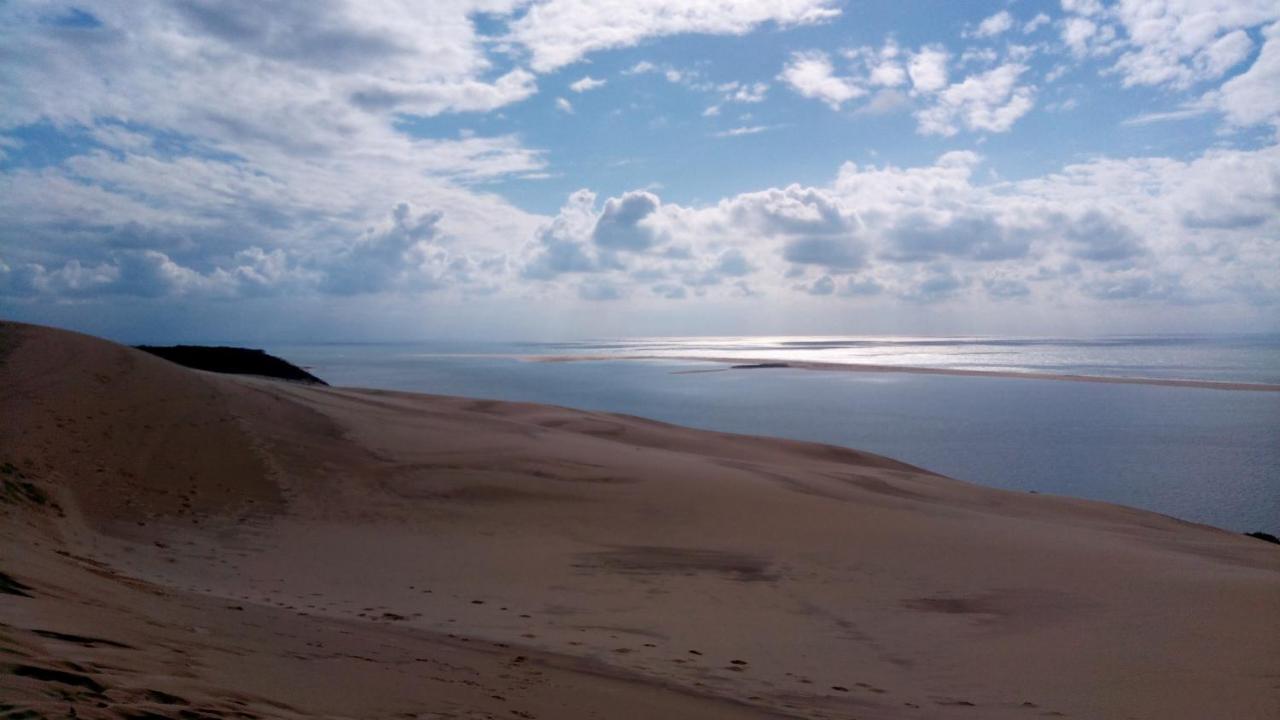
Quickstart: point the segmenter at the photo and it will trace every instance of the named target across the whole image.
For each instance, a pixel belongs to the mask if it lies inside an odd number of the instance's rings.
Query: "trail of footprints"
[[[753,670],[750,661],[739,658],[715,661],[700,649],[685,648],[677,658],[655,642],[645,642],[636,647],[623,645],[613,647],[612,654],[624,656],[647,652],[656,659],[663,655],[669,663],[693,672],[699,679],[692,684],[713,691],[729,679],[715,672],[749,673]],[[496,689],[482,677],[457,679],[438,674],[429,675],[437,682],[469,684],[488,693],[491,700],[507,702],[508,698],[501,693],[528,689],[544,674],[529,657],[512,651],[511,658],[504,663],[506,670],[497,676],[505,685]],[[385,606],[345,607],[333,608],[319,601],[297,604],[271,598],[275,593],[270,591],[259,597],[241,595],[241,600],[269,605],[296,612],[304,612],[301,608],[357,617],[372,622],[402,622],[422,617],[422,613],[398,613]],[[855,682],[848,685],[832,684],[826,690],[808,675],[784,672],[785,682],[804,688],[804,695],[833,698],[858,693],[881,697],[889,695],[889,691],[864,682]],[[777,693],[773,699],[757,695],[746,696],[746,700],[795,712],[803,712],[812,718],[853,717],[838,711],[824,712],[804,708],[785,699],[789,696],[798,699],[795,690],[761,679],[762,686]],[[13,671],[58,685],[79,684],[89,694],[100,695],[106,691],[88,676],[34,666],[17,666]],[[515,613],[507,606],[453,596],[460,608],[490,605],[498,612],[510,612],[520,620],[533,620],[531,613]],[[112,643],[108,639],[75,637],[49,631],[37,631],[40,636],[59,642],[92,643]],[[302,644],[311,650],[310,654],[288,652],[288,656],[300,659],[315,659],[335,656],[326,653],[324,642],[307,641]],[[446,637],[453,641],[483,645],[505,651],[511,650],[510,644],[450,633]],[[936,697],[928,701],[930,705],[955,708],[974,708],[975,704],[964,699]],[[182,705],[182,698],[130,697],[135,702]],[[1046,716],[1063,717],[1061,713],[1041,710],[1036,704],[1026,701],[1019,707]],[[461,669],[430,658],[412,658],[415,662],[431,664],[456,672]],[[897,706],[921,711],[921,703],[906,701]],[[535,718],[528,711],[512,709],[512,717]],[[372,662],[386,662],[371,658],[340,654],[336,656]],[[527,632],[520,636],[532,640],[537,639],[537,633]],[[583,647],[585,641],[568,641],[569,646]],[[638,667],[653,674],[654,669],[640,662]],[[618,641],[618,633],[607,633],[609,641]],[[199,708],[206,713],[227,708]],[[229,604],[228,609],[242,610],[244,606]],[[309,599],[322,598],[321,593],[310,593]],[[188,585],[187,590],[198,592],[203,589]],[[578,628],[581,633],[590,634],[590,628]],[[447,618],[445,622],[456,623],[458,618]],[[420,594],[432,594],[431,590],[421,589]],[[596,638],[596,646],[608,644]],[[295,638],[277,631],[280,636]]]
[[[623,644],[618,633],[596,628],[575,628],[584,638],[563,641],[572,648],[568,653],[618,665],[653,676],[685,681],[702,690],[740,697],[741,684],[735,685],[735,678],[751,677],[771,698],[758,695],[745,696],[745,700],[815,718],[852,717],[847,715],[832,715],[787,701],[813,699],[838,703],[843,697],[919,711],[929,706],[944,708],[977,708],[976,704],[964,698],[938,697],[893,701],[889,690],[861,681],[847,682],[837,678],[818,679],[810,675],[785,671],[771,679],[742,657],[715,658],[696,648],[672,649],[651,641],[630,645]],[[519,630],[518,639],[555,653],[557,641],[539,638],[532,613],[520,612],[498,602],[452,594],[447,597],[428,588],[409,585],[407,589],[430,600],[435,607],[453,605],[454,612],[432,612],[437,621],[424,620],[424,612],[399,609],[384,605],[363,605],[352,599],[326,602],[324,593],[314,592],[299,597],[274,588],[228,597],[227,609],[243,610],[243,603],[253,603],[291,611],[304,616],[323,615],[354,618],[373,623],[411,623],[442,632],[450,641],[487,646],[503,650],[511,649],[509,644],[449,631],[450,627],[468,626],[477,613],[509,614],[512,619],[506,630]],[[1065,717],[1062,713],[1046,710],[1028,700],[1009,704],[1045,717]],[[529,669],[530,659],[525,655],[513,654],[509,667]],[[181,586],[189,592],[215,594],[213,587],[189,584]],[[567,627],[552,624],[550,631],[561,636]],[[315,651],[324,651],[323,642],[305,644]],[[161,580],[176,584],[177,578],[161,576]]]
[[[648,674],[671,678],[696,676],[693,686],[709,690],[733,690],[733,677],[718,673],[751,674],[754,669],[749,661],[741,658],[713,659],[697,648],[683,649],[675,656],[655,642],[644,642],[636,646],[619,645],[620,634],[582,627],[576,631],[589,636],[596,630],[598,634],[588,640],[566,640],[568,647],[593,651],[586,657],[608,662],[618,662]],[[807,712],[812,718],[855,717],[841,714],[833,715],[784,701],[789,697],[821,698],[837,701],[841,698],[859,696],[882,705],[888,703],[911,710],[922,710],[927,706],[951,708],[978,708],[977,704],[966,699],[940,696],[890,703],[891,691],[866,682],[822,682],[809,675],[785,671],[777,682],[759,677],[758,683],[776,696],[772,699],[759,695],[745,696],[746,700],[794,712]],[[269,590],[258,596],[242,594],[240,600],[273,606],[303,614],[336,614],[378,623],[415,622],[444,631],[460,622],[459,617],[444,617],[433,624],[423,622],[424,612],[399,611],[387,605],[360,605],[354,600],[343,600],[331,605],[321,602],[322,593],[314,592],[305,596],[306,601],[276,599],[277,592]],[[465,612],[485,608],[497,613],[509,613],[518,620],[534,620],[532,613],[513,611],[509,605],[452,594],[445,602],[453,601],[457,610]],[[444,632],[445,637],[458,643],[482,645],[504,650],[512,648],[508,643],[451,632]],[[1062,713],[1046,710],[1028,700],[1013,705],[1045,717],[1067,717]],[[530,669],[530,660],[526,655],[513,654],[508,667]],[[410,590],[438,601],[441,596],[430,589],[408,586]],[[538,641],[540,636],[530,628],[517,636],[524,641]],[[209,588],[186,586],[187,591],[212,592]],[[555,652],[554,640],[539,649]],[[306,643],[317,650],[323,649],[323,643]],[[552,626],[555,633],[564,632],[564,626]],[[500,679],[512,681],[516,676],[502,675]],[[531,678],[542,674],[533,670]]]

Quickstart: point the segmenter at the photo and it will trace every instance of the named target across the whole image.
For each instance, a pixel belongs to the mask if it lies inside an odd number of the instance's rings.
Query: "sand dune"
[[[841,448],[691,430],[630,417],[523,404],[313,386],[192,371],[116,344],[65,332],[6,323],[0,327],[0,458],[5,486],[0,507],[0,716],[106,718],[751,718],[1274,718],[1280,714],[1280,548],[1236,534],[1108,504],[992,490],[951,480],[889,459]]]

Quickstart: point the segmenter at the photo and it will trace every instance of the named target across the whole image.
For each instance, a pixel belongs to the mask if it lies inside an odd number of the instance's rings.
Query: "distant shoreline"
[[[779,368],[817,371],[918,374],[1044,380],[1158,386],[1238,391],[1280,392],[1280,384],[1191,379],[1110,376],[1011,371],[1007,370],[973,370],[870,364],[780,360],[775,358],[668,355],[580,355],[524,355],[522,359],[535,362],[571,362],[625,360],[677,360],[727,364],[725,371],[736,369],[772,369]]]

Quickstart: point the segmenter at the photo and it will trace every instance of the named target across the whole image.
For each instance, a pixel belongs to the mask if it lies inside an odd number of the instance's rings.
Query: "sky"
[[[58,325],[131,341],[362,341],[443,338],[558,339],[605,336],[790,334],[1067,335],[1280,330],[1280,0],[1011,0],[1007,2],[776,0],[0,0],[0,317]]]

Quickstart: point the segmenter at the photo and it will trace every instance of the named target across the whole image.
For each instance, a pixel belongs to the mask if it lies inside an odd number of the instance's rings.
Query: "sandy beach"
[[[639,418],[545,406],[310,385],[193,371],[107,340],[8,322],[0,326],[0,458],[5,486],[0,507],[0,716],[104,718],[303,718],[1273,718],[1280,714],[1280,547],[1223,530],[1106,503],[987,489],[852,449],[675,427]]]

